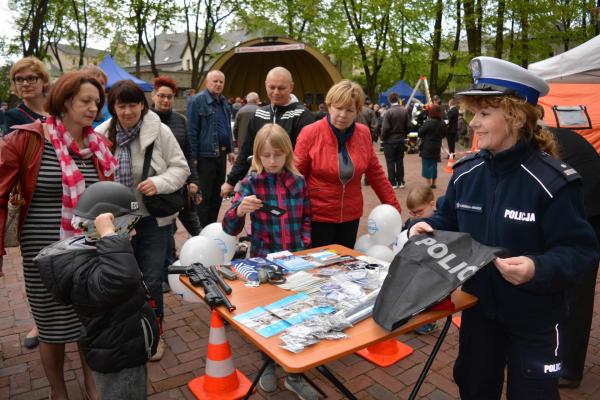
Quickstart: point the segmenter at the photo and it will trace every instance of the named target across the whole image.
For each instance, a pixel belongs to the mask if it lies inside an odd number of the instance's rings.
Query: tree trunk
[[[464,17],[467,40],[468,50],[470,58],[476,57],[478,55],[477,48],[477,39],[476,18],[475,13],[474,0],[464,0]]]
[[[431,63],[429,76],[430,88],[431,93],[438,94],[438,84],[437,86],[438,75],[439,59],[441,43],[441,31],[443,15],[443,4],[442,0],[437,0],[435,7],[435,18],[433,36],[433,43],[431,57]]]
[[[521,66],[526,69],[528,66],[529,48],[528,39],[529,23],[528,18],[529,4],[529,0],[523,0],[521,11],[520,19],[521,31]]]
[[[456,0],[456,30],[454,40],[453,49],[450,60],[450,71],[443,82],[438,86],[439,93],[444,93],[447,89],[454,76],[453,69],[456,65],[458,58],[458,54],[460,42],[461,28],[462,23],[461,12],[461,0]]]
[[[497,58],[502,58],[503,50],[504,29],[506,1],[504,0],[498,0],[498,9],[496,23],[496,32],[495,49],[494,56]]]
[[[31,10],[30,8],[31,25],[27,24],[22,27],[21,36],[24,45],[23,54],[25,57],[30,56],[35,56],[43,59],[40,44],[41,39],[42,41],[44,20],[45,20],[48,9],[49,0],[40,0],[39,3],[32,1]],[[27,41],[24,40],[25,36],[25,32],[29,32],[29,37]]]

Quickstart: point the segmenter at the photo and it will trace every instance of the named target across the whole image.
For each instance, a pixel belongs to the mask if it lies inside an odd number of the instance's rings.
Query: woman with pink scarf
[[[26,292],[34,319],[39,331],[41,361],[50,385],[50,399],[68,399],[64,378],[65,343],[79,341],[81,324],[72,307],[56,301],[43,284],[32,260],[41,249],[56,241],[73,236],[78,233],[71,225],[73,210],[87,186],[101,180],[112,180],[117,163],[110,150],[108,141],[93,131],[91,125],[104,103],[104,90],[97,80],[79,72],[71,72],[63,75],[52,87],[45,106],[49,116],[46,121],[17,126],[0,144],[0,224],[4,225],[7,213],[6,205],[10,192],[16,182],[21,164],[25,162],[22,180],[22,194],[26,204],[21,207],[21,217],[19,222]],[[87,398],[98,398],[91,372],[80,352],[81,361],[84,373],[84,393]],[[6,254],[4,247],[4,231],[0,229],[0,254]],[[25,160],[25,154],[28,146],[33,149],[30,159]]]

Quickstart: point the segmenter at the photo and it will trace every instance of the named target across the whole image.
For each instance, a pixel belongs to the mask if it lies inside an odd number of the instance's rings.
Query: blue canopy
[[[389,107],[388,95],[392,93],[397,93],[403,101],[405,105],[413,90],[407,83],[402,80],[400,80],[391,87],[384,92],[379,95],[378,100],[378,104],[384,104]],[[425,102],[425,95],[421,91],[417,91],[414,97],[423,102]]]
[[[149,83],[142,80],[130,74],[115,63],[111,56],[107,54],[99,65],[100,68],[105,72],[108,77],[107,90],[111,88],[117,81],[122,80],[131,80],[139,86],[145,92],[150,92],[153,90],[153,86]]]

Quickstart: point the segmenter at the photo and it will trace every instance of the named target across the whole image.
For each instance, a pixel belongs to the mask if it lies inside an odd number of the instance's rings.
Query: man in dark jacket
[[[403,188],[405,184],[404,179],[404,171],[403,160],[405,148],[405,139],[410,129],[410,118],[405,108],[399,102],[399,96],[395,93],[391,93],[388,98],[391,105],[389,110],[384,114],[382,123],[381,138],[383,142],[384,154],[386,160],[388,175],[388,179],[394,188]]]
[[[588,270],[575,285],[567,289],[568,316],[560,328],[560,342],[562,349],[562,368],[559,386],[573,388],[578,387],[582,379],[590,332],[594,305],[594,299],[598,265]],[[549,128],[558,141],[560,157],[581,175],[583,192],[584,207],[587,219],[594,229],[596,236],[600,242],[600,157],[592,145],[580,135],[568,129],[562,128]]]
[[[453,97],[448,103],[449,109],[446,115],[447,120],[446,137],[448,145],[448,151],[449,153],[447,158],[455,155],[455,143],[457,138],[459,110],[457,102]]]
[[[275,123],[281,126],[289,135],[293,146],[295,146],[296,140],[303,127],[314,122],[314,116],[292,93],[294,85],[290,72],[282,67],[274,67],[267,75],[265,85],[270,104],[266,106],[258,108],[249,123],[247,135],[241,147],[237,158],[225,182],[221,187],[221,196],[225,197],[233,191],[235,184],[245,176],[250,167],[249,156],[253,154],[254,139],[259,129],[267,123]]]
[[[156,351],[159,335],[158,323],[154,312],[148,304],[142,278],[129,238],[129,232],[140,217],[135,214],[138,208],[134,194],[126,187],[114,182],[99,182],[90,186],[82,196],[74,213],[73,225],[84,232],[86,236],[78,236],[57,242],[43,249],[34,260],[39,269],[42,280],[58,302],[72,305],[82,323],[81,348],[92,371],[100,398],[117,400],[146,399],[147,376],[146,363]]]
[[[249,122],[252,118],[258,108],[260,101],[259,95],[255,92],[249,92],[246,97],[247,104],[240,108],[235,116],[235,120],[233,128],[233,134],[238,147],[240,147],[244,141],[247,134],[248,126]]]
[[[219,188],[225,180],[227,158],[231,164],[234,159],[231,126],[231,119],[229,106],[225,97],[222,93],[224,87],[225,77],[221,71],[213,70],[206,75],[206,89],[195,96],[188,105],[187,113],[188,121],[188,129],[192,150],[192,156],[196,158],[200,188],[204,201],[197,207],[201,226],[206,226],[211,223],[216,222],[221,205],[221,199],[219,193]]]

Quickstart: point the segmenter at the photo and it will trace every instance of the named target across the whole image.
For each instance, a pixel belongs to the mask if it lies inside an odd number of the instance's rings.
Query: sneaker
[[[260,378],[259,382],[259,386],[263,391],[268,392],[274,392],[277,388],[277,378],[275,372],[275,363],[270,361]]]
[[[171,290],[170,286],[168,282],[163,282],[162,285],[162,292],[165,293],[170,292]]]
[[[433,332],[437,329],[437,322],[427,324],[423,325],[415,330],[416,334],[424,335],[429,334]]]
[[[284,382],[284,386],[289,390],[293,392],[302,400],[313,400],[322,399],[321,395],[317,392],[313,386],[308,383],[300,374],[289,374],[286,378]]]
[[[401,184],[397,186],[399,188],[401,189],[406,187],[405,186],[405,185],[406,184],[402,183]]]
[[[165,350],[167,346],[162,336],[161,336],[158,343],[156,352],[150,359],[150,361],[160,361],[162,358],[164,354]]]
[[[432,189],[436,189],[438,187],[434,184],[433,184],[429,187]]]

